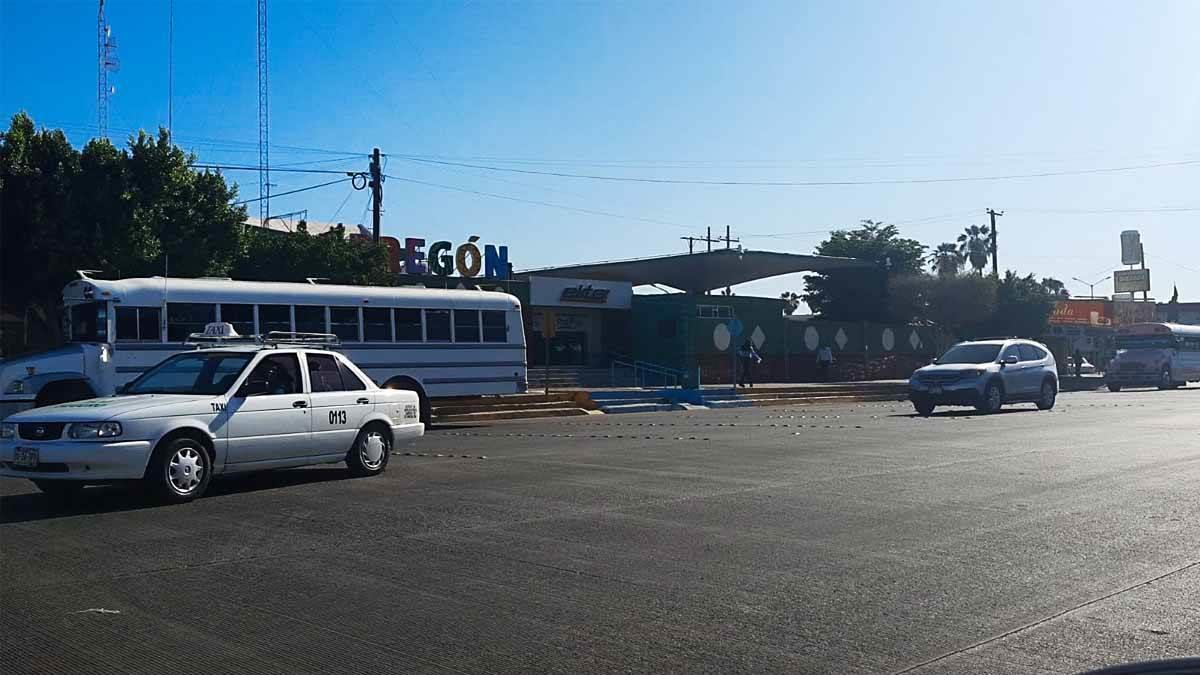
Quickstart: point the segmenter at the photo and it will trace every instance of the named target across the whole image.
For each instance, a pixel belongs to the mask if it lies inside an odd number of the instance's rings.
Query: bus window
[[[117,307],[116,312],[116,340],[122,342],[161,342],[160,327],[160,307]]]
[[[221,321],[232,325],[235,331],[240,335],[253,335],[255,331],[254,326],[253,305],[249,304],[221,304]]]
[[[363,321],[364,341],[371,342],[392,342],[391,310],[387,308],[371,307],[363,307]]]
[[[168,342],[185,342],[190,334],[203,332],[206,325],[215,321],[215,305],[209,304],[187,303],[169,303],[167,308],[168,322]]]
[[[507,332],[505,312],[492,310],[482,310],[482,338],[484,342],[498,342],[502,343],[507,341]]]
[[[451,310],[425,310],[426,330],[426,340],[433,342],[447,342],[451,341]]]
[[[264,335],[273,331],[288,332],[292,332],[291,319],[291,307],[288,305],[259,305],[259,332]]]
[[[358,307],[330,307],[330,331],[343,341],[360,342]]]
[[[394,310],[395,322],[395,337],[396,341],[406,341],[419,342],[423,340],[422,325],[422,312],[418,309],[400,309],[398,308]]]
[[[295,316],[296,332],[309,333],[328,333],[325,320],[325,307],[321,306],[307,306],[297,305],[295,308]]]
[[[455,331],[454,334],[456,342],[480,342],[480,319],[478,310],[454,310]]]

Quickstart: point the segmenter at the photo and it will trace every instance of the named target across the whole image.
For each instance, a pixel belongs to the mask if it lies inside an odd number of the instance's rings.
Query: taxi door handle
[[[357,403],[360,404],[369,404],[370,401],[369,398],[363,397],[357,399]]]
[[[292,403],[294,408],[306,408],[308,405],[306,401],[300,400]]]

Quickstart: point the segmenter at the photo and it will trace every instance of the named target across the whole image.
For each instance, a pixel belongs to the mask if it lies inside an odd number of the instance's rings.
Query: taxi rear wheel
[[[391,453],[392,446],[391,429],[380,423],[375,423],[363,428],[360,432],[347,456],[346,462],[352,474],[356,476],[371,476],[381,473],[387,466]]]
[[[162,444],[157,449],[146,472],[145,480],[152,495],[159,501],[167,503],[182,503],[190,501],[202,495],[211,481],[212,467],[211,457],[202,443],[192,437],[180,437]]]

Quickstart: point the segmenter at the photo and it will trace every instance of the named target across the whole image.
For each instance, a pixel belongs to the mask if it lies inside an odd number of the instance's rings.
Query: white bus
[[[63,293],[65,330],[68,342],[64,347],[0,362],[0,418],[25,408],[115,393],[115,389],[173,353],[192,348],[183,342],[212,322],[230,323],[240,335],[257,335],[275,331],[331,333],[341,338],[341,351],[382,387],[415,390],[421,397],[423,422],[429,423],[429,398],[526,392],[527,385],[526,350],[519,300],[503,292],[241,281],[222,278],[140,278],[101,280],[83,276],[67,285]]]
[[[1184,385],[1189,381],[1200,381],[1200,326],[1194,326],[1165,323],[1140,323],[1119,328],[1115,337],[1116,356],[1109,366],[1105,377],[1108,388],[1112,391],[1118,391],[1124,386],[1156,386],[1162,390]]]

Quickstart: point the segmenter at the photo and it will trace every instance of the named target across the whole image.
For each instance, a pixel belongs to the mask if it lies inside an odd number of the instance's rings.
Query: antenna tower
[[[268,76],[267,35],[267,0],[258,0],[257,7],[258,20],[257,25],[258,110],[259,189],[260,224],[265,224],[270,214],[269,139]]]
[[[97,94],[97,134],[99,138],[108,138],[108,123],[109,101],[111,94],[115,93],[115,87],[109,85],[108,74],[119,70],[119,60],[117,56],[117,45],[111,34],[111,28],[107,23],[105,15],[105,0],[99,0],[98,5],[97,32],[97,48],[98,52],[97,65],[98,69]]]

